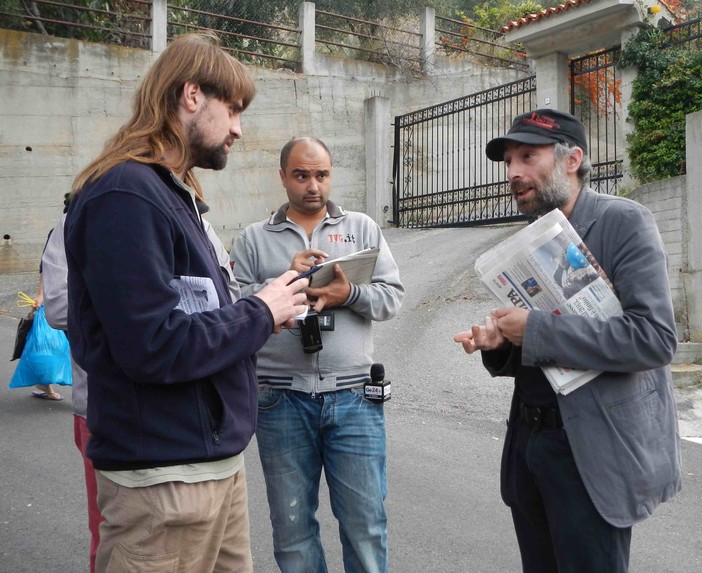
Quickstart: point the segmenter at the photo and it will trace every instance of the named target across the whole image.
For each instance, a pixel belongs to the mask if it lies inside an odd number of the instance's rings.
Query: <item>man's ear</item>
[[[577,172],[582,162],[584,153],[582,149],[578,147],[572,147],[573,152],[567,156],[566,161],[566,167],[567,173],[572,174]]]
[[[182,88],[181,99],[181,105],[188,111],[192,113],[198,110],[205,97],[200,88],[199,84],[191,82],[186,82]]]
[[[286,178],[285,173],[281,167],[279,170],[279,175],[281,182],[285,188]]]

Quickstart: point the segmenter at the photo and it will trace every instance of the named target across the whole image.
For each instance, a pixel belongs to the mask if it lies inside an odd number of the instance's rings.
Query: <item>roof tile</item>
[[[500,28],[500,32],[506,33],[516,28],[519,28],[529,23],[542,20],[556,14],[572,9],[576,8],[584,4],[589,4],[591,0],[568,0],[565,2],[553,7],[548,8],[536,13],[526,15],[515,21],[511,21]],[[684,20],[685,16],[685,10],[681,0],[658,0],[668,11],[676,17],[676,20]]]

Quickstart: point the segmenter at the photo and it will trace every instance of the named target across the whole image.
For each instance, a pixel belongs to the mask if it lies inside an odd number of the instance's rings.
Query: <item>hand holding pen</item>
[[[308,277],[319,269],[318,265],[323,262],[329,255],[323,251],[316,249],[307,249],[294,254],[290,267],[290,269],[300,273],[291,282]]]

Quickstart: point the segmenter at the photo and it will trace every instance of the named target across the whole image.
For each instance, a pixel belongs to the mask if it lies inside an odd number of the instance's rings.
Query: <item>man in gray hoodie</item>
[[[258,353],[259,407],[256,435],[265,478],[273,531],[275,556],[282,573],[314,573],[327,571],[315,513],[318,506],[318,491],[322,467],[329,487],[332,509],[339,522],[345,572],[387,572],[387,524],[384,501],[387,492],[385,426],[382,402],[371,402],[364,397],[364,384],[368,382],[373,352],[372,321],[388,320],[398,313],[404,292],[397,267],[378,225],[365,214],[347,211],[329,200],[333,165],[327,145],[314,138],[299,138],[289,141],[281,151],[280,178],[289,200],[268,219],[248,226],[236,240],[232,253],[235,276],[245,296],[255,293],[286,269],[304,272],[316,264],[371,247],[379,247],[379,254],[370,284],[351,284],[337,264],[333,281],[322,288],[307,288],[308,298],[314,301],[311,311],[325,314],[319,352],[303,347],[300,329],[292,329],[270,339]]]

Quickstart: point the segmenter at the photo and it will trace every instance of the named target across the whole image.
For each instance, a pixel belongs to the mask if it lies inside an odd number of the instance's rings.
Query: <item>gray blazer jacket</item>
[[[664,249],[652,214],[642,205],[626,199],[599,194],[584,186],[568,219],[611,280],[624,310],[623,316],[604,321],[578,316],[557,316],[541,311],[530,311],[522,349],[501,350],[483,353],[484,364],[493,375],[515,375],[519,364],[538,367],[554,365],[604,371],[601,375],[566,396],[558,395],[559,408],[578,469],[594,505],[605,520],[617,527],[627,527],[649,516],[658,504],[671,498],[681,488],[681,464],[677,417],[669,365],[676,351],[677,339]]]

